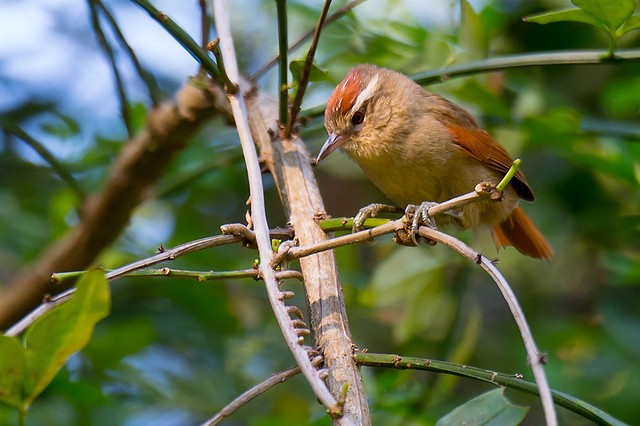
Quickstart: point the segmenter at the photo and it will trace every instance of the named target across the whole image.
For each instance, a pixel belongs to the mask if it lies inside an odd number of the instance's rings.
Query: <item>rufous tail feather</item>
[[[493,239],[497,249],[508,246],[513,246],[522,253],[530,257],[550,260],[554,255],[552,249],[540,232],[520,207],[516,208],[506,221],[500,224],[493,229]]]

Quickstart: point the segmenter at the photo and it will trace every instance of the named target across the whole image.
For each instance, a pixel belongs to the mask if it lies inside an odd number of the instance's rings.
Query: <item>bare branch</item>
[[[214,426],[218,424],[226,418],[230,416],[241,407],[256,397],[272,388],[276,385],[284,382],[290,378],[300,373],[301,371],[299,366],[295,366],[273,375],[264,381],[248,390],[243,393],[227,405],[214,416],[203,423],[202,426]]]
[[[303,346],[299,344],[297,334],[289,316],[286,312],[283,300],[279,298],[279,290],[275,272],[271,265],[273,255],[265,211],[261,172],[248,120],[247,112],[242,92],[234,94],[229,93],[228,97],[231,105],[239,135],[244,156],[249,180],[251,203],[251,215],[255,230],[256,242],[258,247],[260,260],[259,269],[267,290],[267,294],[278,323],[289,348],[317,397],[329,411],[335,410],[336,400],[319,376]],[[220,38],[220,47],[225,60],[227,72],[231,81],[237,84],[240,80],[229,22],[226,2],[222,0],[214,0],[214,13],[216,28]]]

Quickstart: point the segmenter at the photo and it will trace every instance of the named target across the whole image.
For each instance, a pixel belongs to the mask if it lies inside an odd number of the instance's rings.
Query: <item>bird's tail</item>
[[[496,226],[493,230],[493,237],[495,245],[498,249],[503,247],[512,245],[520,252],[530,257],[550,260],[553,256],[553,250],[540,232],[520,207],[516,207],[506,221]]]

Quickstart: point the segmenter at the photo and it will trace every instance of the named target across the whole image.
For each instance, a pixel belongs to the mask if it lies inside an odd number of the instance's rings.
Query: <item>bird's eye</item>
[[[357,110],[353,115],[351,119],[351,123],[354,125],[359,125],[363,123],[365,116],[364,111],[360,110]]]

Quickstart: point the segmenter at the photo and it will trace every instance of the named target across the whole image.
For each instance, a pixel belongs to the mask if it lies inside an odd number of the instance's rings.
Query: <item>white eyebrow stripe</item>
[[[363,89],[356,99],[352,108],[351,107],[351,111],[355,112],[361,109],[363,103],[371,97],[375,92],[377,88],[379,78],[378,74],[375,74],[364,90]]]

